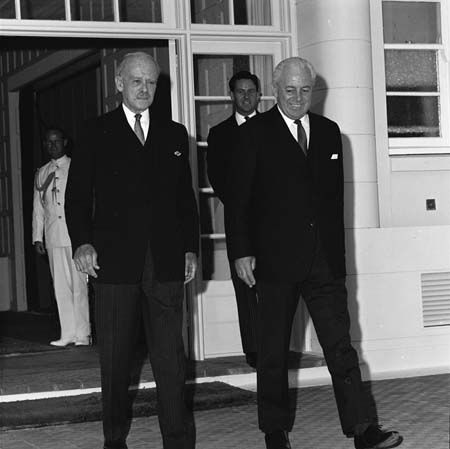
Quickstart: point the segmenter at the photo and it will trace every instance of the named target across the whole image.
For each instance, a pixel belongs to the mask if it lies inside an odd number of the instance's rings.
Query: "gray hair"
[[[157,62],[152,56],[145,52],[141,51],[137,51],[135,52],[128,53],[123,56],[123,57],[116,70],[116,76],[122,76],[122,73],[129,62],[132,59],[138,58],[139,59],[147,59],[151,61],[155,66],[157,70],[158,75],[158,77],[161,71],[159,64]]]
[[[314,68],[312,64],[307,60],[303,58],[297,57],[292,57],[283,60],[276,66],[273,73],[272,82],[273,86],[279,85],[278,84],[281,76],[283,72],[288,66],[292,65],[296,65],[302,70],[308,70],[311,76],[313,86],[315,83],[316,77],[316,73]]]

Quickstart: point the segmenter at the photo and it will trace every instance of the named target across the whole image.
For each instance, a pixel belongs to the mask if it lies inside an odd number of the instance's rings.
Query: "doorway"
[[[121,102],[115,90],[114,79],[114,72],[117,61],[124,53],[138,49],[148,51],[157,59],[162,71],[152,109],[161,115],[170,116],[172,111],[169,53],[169,42],[165,40],[127,39],[82,39],[63,38],[59,39],[37,38],[32,40],[14,37],[3,39],[4,47],[9,51],[36,53],[42,55],[28,65],[26,70],[10,77],[11,85],[19,98],[17,105],[16,123],[20,136],[20,144],[16,148],[20,156],[20,195],[14,199],[21,203],[20,223],[15,220],[14,231],[23,237],[23,273],[16,273],[16,281],[26,286],[25,294],[26,310],[38,312],[56,312],[56,306],[47,259],[36,254],[31,241],[31,224],[34,178],[35,170],[49,161],[42,149],[42,137],[47,126],[55,126],[63,129],[67,134],[71,143],[71,150],[76,152],[76,147],[83,124],[87,120],[116,107]]]
[[[21,142],[23,219],[27,301],[29,311],[56,313],[56,306],[47,256],[38,255],[35,251],[31,237],[31,219],[33,208],[34,177],[37,169],[48,162],[49,158],[42,145],[46,128],[57,127],[64,131],[69,140],[68,151],[69,157],[77,142],[84,120],[97,116],[101,106],[98,101],[100,64],[98,51],[89,56],[34,82],[20,91],[19,112]]]

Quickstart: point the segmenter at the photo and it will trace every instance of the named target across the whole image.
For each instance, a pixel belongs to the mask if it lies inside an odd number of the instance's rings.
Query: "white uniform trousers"
[[[68,247],[48,247],[47,250],[59,315],[61,330],[61,339],[71,341],[84,339],[90,335],[89,304],[87,282],[87,275],[77,271],[72,258],[72,250],[70,246]]]

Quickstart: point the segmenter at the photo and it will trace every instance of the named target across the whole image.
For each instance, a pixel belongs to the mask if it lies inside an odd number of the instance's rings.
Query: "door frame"
[[[13,261],[12,278],[14,295],[17,311],[27,311],[27,298],[24,239],[30,237],[24,235],[23,222],[22,181],[21,170],[22,166],[21,153],[20,124],[19,105],[20,89],[24,86],[90,53],[92,49],[68,49],[57,51],[16,73],[8,77],[7,84],[11,164],[11,194],[13,209]],[[177,47],[176,38],[171,39],[167,37],[156,39],[152,36],[147,35],[138,39],[163,40],[168,41],[170,68],[170,80],[177,80],[178,64],[173,62],[177,59],[176,53]],[[180,113],[180,87],[178,82],[172,82],[171,89],[171,99],[172,113],[175,120],[182,120],[182,113]]]

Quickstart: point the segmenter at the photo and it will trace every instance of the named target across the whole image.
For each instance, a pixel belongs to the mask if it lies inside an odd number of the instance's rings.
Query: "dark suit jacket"
[[[208,137],[207,160],[207,171],[209,180],[213,188],[215,193],[224,204],[226,180],[232,153],[232,147],[237,144],[239,133],[239,129],[234,112],[228,119],[211,128]]]
[[[336,277],[345,276],[345,262],[343,208],[343,173],[341,136],[337,124],[324,117],[310,113],[310,139],[307,159],[286,125],[276,105],[270,110],[255,117],[240,129],[239,144],[233,154],[230,166],[233,176],[227,184],[227,198],[226,219],[230,257],[234,259],[246,256],[256,256],[256,275],[259,280],[296,281],[304,278],[310,266],[314,252],[314,236],[317,229],[330,265]]]
[[[155,265],[156,276],[159,281],[184,280],[185,252],[198,252],[198,214],[191,181],[191,174],[188,159],[188,139],[186,129],[181,124],[168,120],[160,120],[152,114],[147,141],[143,148],[127,121],[123,109],[119,107],[87,124],[82,142],[73,156],[66,191],[66,218],[73,249],[85,243],[91,243],[97,251],[100,268],[97,281],[105,283],[135,283],[140,281],[149,242]]]

